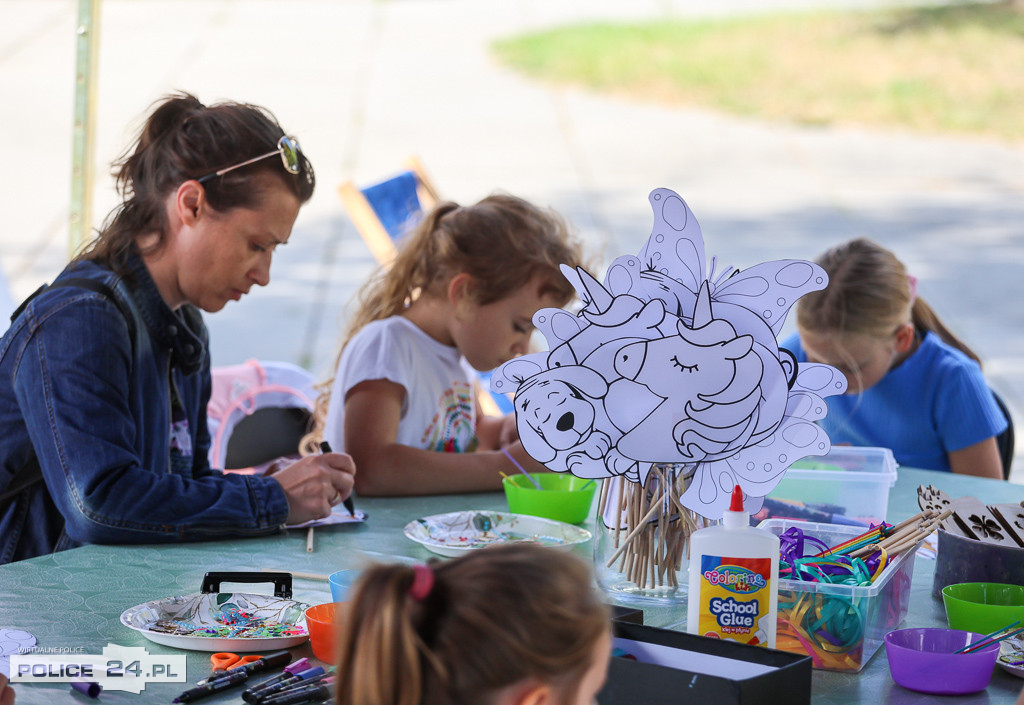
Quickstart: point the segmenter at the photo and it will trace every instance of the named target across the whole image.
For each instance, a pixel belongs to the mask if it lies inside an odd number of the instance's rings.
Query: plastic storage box
[[[835,446],[827,455],[810,457],[796,462],[788,469],[775,489],[766,496],[764,508],[754,516],[757,521],[772,518],[800,519],[825,523],[865,526],[878,523],[886,518],[889,493],[897,478],[897,466],[891,451],[886,448]]]
[[[810,655],[813,668],[822,670],[856,672],[861,670],[883,643],[886,634],[900,625],[908,612],[916,546],[898,555],[870,586],[854,586],[779,579],[777,649]],[[777,519],[760,522],[759,527],[778,535],[794,526],[832,547],[864,533],[863,527]]]

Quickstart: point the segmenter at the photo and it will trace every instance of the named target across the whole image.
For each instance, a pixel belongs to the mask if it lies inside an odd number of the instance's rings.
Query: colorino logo
[[[724,565],[714,570],[705,571],[703,577],[712,585],[718,585],[731,592],[739,594],[747,594],[755,592],[765,587],[767,583],[766,579],[761,574],[739,566]]]

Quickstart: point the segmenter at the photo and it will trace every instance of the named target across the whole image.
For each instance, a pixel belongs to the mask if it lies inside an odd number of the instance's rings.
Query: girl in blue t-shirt
[[[995,436],[1005,430],[1008,422],[997,405],[982,374],[978,357],[946,328],[928,304],[916,295],[917,281],[892,252],[862,237],[831,248],[816,260],[831,278],[825,290],[805,295],[797,304],[797,334],[784,343],[800,360],[830,364],[844,373],[848,381],[848,393],[828,400],[829,411],[822,423],[834,444],[889,447],[901,465],[1002,479],[1003,472]]]

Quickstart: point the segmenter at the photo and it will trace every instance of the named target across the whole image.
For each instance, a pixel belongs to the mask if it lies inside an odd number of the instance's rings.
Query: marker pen
[[[184,692],[177,697],[173,699],[172,703],[186,703],[195,701],[209,696],[221,691],[243,683],[249,678],[250,674],[245,671],[239,670],[207,683],[204,685],[193,688]]]
[[[325,670],[321,667],[317,666],[295,674],[290,678],[272,685],[265,689],[254,694],[248,702],[261,704],[270,698],[284,691],[289,691],[296,687],[300,687],[314,684],[319,681],[321,676],[325,675]]]
[[[318,684],[289,690],[274,697],[261,701],[261,705],[302,705],[306,703],[320,702],[333,697],[334,693],[334,676],[329,676]]]
[[[343,499],[343,504],[351,517],[355,518],[355,513],[354,504],[351,495],[344,500]],[[327,441],[323,441],[319,444],[323,453],[331,453],[332,449]]]
[[[243,691],[241,695],[246,702],[252,702],[254,696],[271,686],[275,685],[283,680],[290,679],[291,676],[311,668],[308,658],[304,657],[284,667],[282,674],[270,678]]]
[[[259,699],[255,705],[264,705],[266,701],[272,698],[281,696],[283,694],[291,692],[296,689],[312,687],[325,681],[333,676],[334,668],[332,667],[328,672],[302,681],[293,681],[274,693]]]

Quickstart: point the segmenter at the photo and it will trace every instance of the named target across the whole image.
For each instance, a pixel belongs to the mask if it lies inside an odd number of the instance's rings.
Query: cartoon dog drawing
[[[636,462],[623,457],[614,447],[622,432],[609,419],[603,404],[609,386],[603,377],[589,368],[581,366],[566,366],[544,370],[531,361],[521,358],[504,365],[500,371],[507,377],[522,375],[514,400],[518,433],[525,450],[533,458],[555,472],[569,471],[578,477],[593,478],[621,475],[637,479]]]

